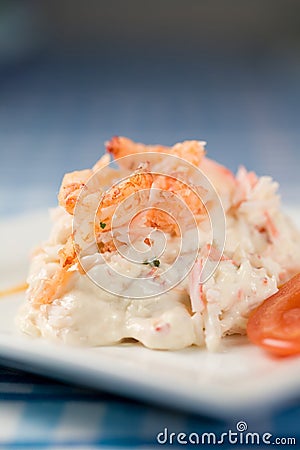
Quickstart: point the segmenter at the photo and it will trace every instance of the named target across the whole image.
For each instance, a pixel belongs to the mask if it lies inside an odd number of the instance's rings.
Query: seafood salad
[[[27,334],[76,345],[111,345],[127,340],[136,340],[148,348],[174,350],[194,345],[216,351],[223,337],[230,334],[245,334],[250,312],[278,290],[280,286],[300,271],[300,233],[281,209],[277,183],[267,176],[260,177],[242,167],[234,174],[228,169],[207,157],[204,141],[184,141],[171,147],[136,143],[124,137],[113,137],[106,145],[106,154],[90,169],[72,172],[64,176],[58,197],[59,206],[51,212],[53,226],[48,240],[33,251],[25,302],[18,314],[17,322],[20,329]]]

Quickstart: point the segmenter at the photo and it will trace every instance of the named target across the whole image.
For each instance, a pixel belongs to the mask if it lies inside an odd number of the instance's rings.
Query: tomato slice
[[[247,329],[248,336],[251,342],[275,354],[284,356],[296,354],[300,354],[300,274],[298,274],[282,286],[277,293],[268,298],[257,308],[250,314]]]

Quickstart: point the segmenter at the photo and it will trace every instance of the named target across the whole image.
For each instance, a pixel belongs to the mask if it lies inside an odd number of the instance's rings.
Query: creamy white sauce
[[[61,340],[68,344],[103,345],[110,345],[127,338],[133,338],[141,342],[147,347],[159,349],[177,349],[192,345],[197,339],[193,322],[184,304],[188,296],[181,290],[170,291],[162,296],[149,299],[135,300],[117,297],[107,293],[97,286],[86,276],[79,276],[75,274],[72,289],[66,294],[49,305],[43,305],[37,310],[29,304],[25,305],[19,317],[19,325],[24,332],[31,334],[39,334],[44,337],[53,340]]]
[[[253,189],[242,185],[238,188],[247,193],[247,199],[232,213],[229,207],[231,202],[240,202],[238,190],[230,199],[226,190],[226,229],[225,260],[221,261],[213,276],[203,286],[204,303],[198,311],[193,313],[189,294],[190,290],[188,276],[175,288],[161,295],[146,299],[130,299],[131,292],[147,294],[146,284],[138,281],[119,286],[125,297],[116,296],[96,286],[88,276],[75,271],[70,279],[65,293],[50,304],[35,306],[30,296],[17,318],[20,330],[28,334],[75,345],[111,345],[132,337],[151,349],[178,349],[194,345],[205,345],[211,350],[217,350],[221,339],[226,334],[245,333],[247,318],[251,310],[276,291],[279,285],[300,270],[300,233],[294,226],[279,210],[279,200],[276,194],[276,185],[270,178],[262,177]],[[48,242],[43,245],[41,252],[34,256],[28,280],[31,288],[39,288],[41,279],[53,276],[58,264],[58,252],[71,234],[71,217],[59,208],[54,214],[55,225]],[[118,277],[112,276],[100,253],[86,256],[90,274],[95,279],[106,279],[108,288],[111,283],[118,284]],[[112,254],[109,258],[109,265],[123,274],[138,277],[149,268],[142,265],[132,264],[120,256]],[[169,242],[168,253],[163,256],[160,270],[172,263],[177,251],[177,244],[175,240]],[[264,211],[269,214],[278,233],[277,237],[270,242],[270,232]],[[210,232],[203,227],[201,234],[201,245],[210,242]],[[186,233],[186,252],[192,251],[194,243],[193,238]]]

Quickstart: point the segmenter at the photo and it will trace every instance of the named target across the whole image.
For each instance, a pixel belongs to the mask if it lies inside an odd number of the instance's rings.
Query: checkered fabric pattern
[[[226,421],[169,410],[86,389],[73,387],[44,378],[1,367],[0,376],[0,449],[30,448],[65,449],[74,447],[82,449],[103,448],[157,448],[156,436],[166,427],[171,432],[198,433],[213,432],[219,435],[229,429],[236,430],[235,425],[239,420],[246,420],[250,430],[261,433],[268,432],[280,437],[295,437],[300,442],[299,422],[300,412],[300,401],[285,407],[273,414],[260,416],[259,411],[249,417],[238,416]]]

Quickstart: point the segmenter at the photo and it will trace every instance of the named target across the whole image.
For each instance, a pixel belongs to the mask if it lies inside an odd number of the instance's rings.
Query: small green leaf
[[[100,222],[100,226],[103,230],[106,226],[106,223],[102,222]]]
[[[142,264],[146,265],[150,265],[152,267],[159,267],[160,265],[160,260],[156,259],[152,260],[149,261],[147,260],[142,263]]]

